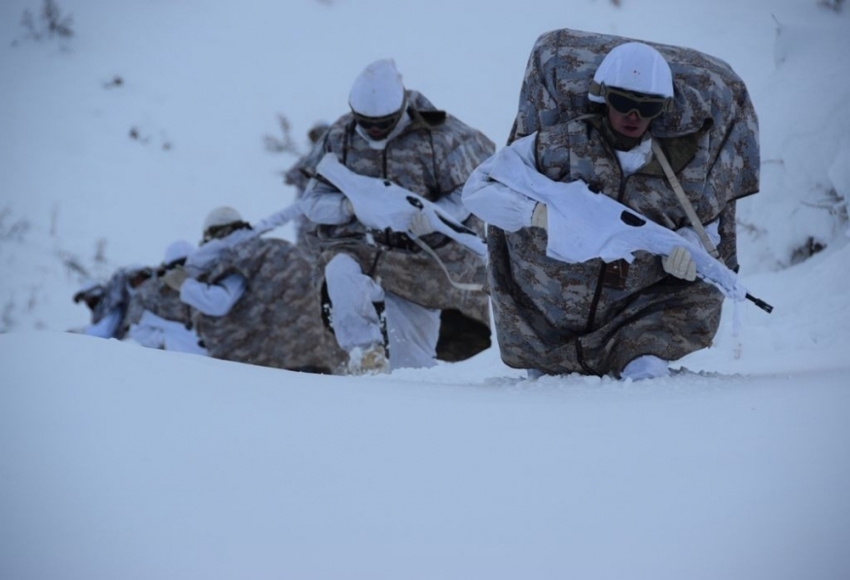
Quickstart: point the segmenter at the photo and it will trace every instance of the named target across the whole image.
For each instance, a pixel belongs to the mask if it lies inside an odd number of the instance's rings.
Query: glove
[[[85,291],[80,291],[73,295],[73,301],[75,304],[85,299],[86,295]]]
[[[180,265],[178,265],[167,272],[162,278],[163,282],[169,287],[178,292],[185,281],[189,277],[184,267]]]
[[[531,226],[541,228],[548,231],[548,210],[546,205],[538,202],[534,208],[531,219]]]
[[[353,206],[349,199],[347,197],[343,197],[342,203],[341,207],[343,212],[350,217],[355,217],[355,212]]]
[[[694,281],[696,277],[696,265],[689,251],[684,246],[675,246],[671,251],[669,255],[662,257],[662,265],[664,270],[669,274],[675,277],[688,281]]]
[[[434,232],[434,230],[427,216],[421,211],[416,211],[413,215],[407,228],[410,234],[411,234],[415,237],[420,238]]]

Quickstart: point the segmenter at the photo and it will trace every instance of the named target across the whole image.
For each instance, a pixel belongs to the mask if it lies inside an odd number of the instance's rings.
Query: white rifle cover
[[[379,230],[390,229],[397,232],[403,232],[412,238],[416,237],[407,229],[415,212],[421,211],[425,214],[434,230],[454,240],[481,257],[486,257],[487,253],[486,244],[475,232],[458,221],[433,202],[390,181],[357,174],[341,164],[333,153],[327,153],[316,167],[316,172],[342,192],[349,200],[359,221],[369,228]]]
[[[490,164],[489,178],[544,204],[548,210],[548,229],[547,256],[568,263],[580,263],[597,257],[607,262],[623,259],[630,263],[634,260],[633,251],[644,251],[659,255],[668,255],[674,246],[684,246],[689,250],[696,264],[698,277],[717,286],[728,298],[740,301],[747,299],[747,290],[740,282],[736,273],[714,258],[699,244],[695,244],[675,232],[656,223],[605,195],[592,193],[583,182],[562,183],[554,181],[525,164],[519,154],[509,146],[498,153],[498,162]]]

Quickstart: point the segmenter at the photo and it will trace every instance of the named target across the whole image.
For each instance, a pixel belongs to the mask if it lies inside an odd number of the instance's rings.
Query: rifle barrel
[[[757,306],[763,310],[768,313],[772,312],[774,307],[762,300],[755,297],[748,293],[747,293],[745,298],[751,301]]]

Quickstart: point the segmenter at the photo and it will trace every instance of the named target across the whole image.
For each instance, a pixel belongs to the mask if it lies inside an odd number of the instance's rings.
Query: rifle
[[[525,164],[516,149],[508,147],[499,152],[498,162],[490,164],[489,177],[547,206],[550,232],[555,231],[564,233],[558,236],[548,235],[547,256],[569,263],[579,263],[597,257],[607,262],[623,259],[630,263],[634,260],[633,251],[645,251],[660,255],[668,255],[676,245],[688,248],[696,265],[697,276],[721,290],[725,296],[737,301],[749,300],[766,312],[771,313],[774,307],[751,295],[739,280],[737,274],[720,261],[711,256],[703,247],[658,224],[606,195],[593,193],[583,181],[564,183],[554,181]]]
[[[419,242],[418,238],[409,231],[408,226],[415,213],[420,211],[425,214],[434,230],[452,239],[481,257],[487,257],[486,243],[472,230],[458,221],[433,202],[390,181],[356,174],[339,161],[333,153],[326,153],[316,168],[316,172],[338,189],[348,198],[359,221],[369,228],[377,230],[390,229],[397,232],[404,232],[421,247],[427,245]]]

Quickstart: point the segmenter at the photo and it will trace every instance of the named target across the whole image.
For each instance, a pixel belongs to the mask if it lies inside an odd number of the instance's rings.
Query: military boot
[[[382,344],[377,344],[367,347],[355,347],[349,353],[348,372],[354,375],[371,374],[390,373],[390,367],[385,348]]]

